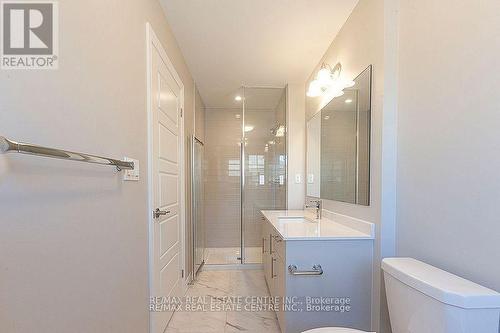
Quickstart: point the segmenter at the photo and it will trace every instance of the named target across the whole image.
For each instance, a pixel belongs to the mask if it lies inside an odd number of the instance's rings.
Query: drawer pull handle
[[[274,280],[275,277],[277,277],[277,275],[275,275],[274,264],[276,262],[276,258],[271,258],[271,276]]]
[[[299,271],[296,265],[288,265],[288,270],[291,275],[302,276],[318,276],[323,274],[323,270],[321,266],[322,265],[314,265],[311,270]]]

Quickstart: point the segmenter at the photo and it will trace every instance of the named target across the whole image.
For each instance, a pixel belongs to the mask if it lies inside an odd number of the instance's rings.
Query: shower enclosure
[[[193,135],[191,138],[191,191],[192,233],[192,266],[193,277],[195,278],[203,265],[205,260],[205,238],[204,213],[204,202],[203,198],[204,194],[203,173],[204,145],[202,142]]]
[[[205,113],[205,129],[204,188],[206,264],[258,264],[262,262],[260,209],[286,209],[286,88],[250,87],[242,87],[240,91],[241,101],[229,108],[206,108]]]

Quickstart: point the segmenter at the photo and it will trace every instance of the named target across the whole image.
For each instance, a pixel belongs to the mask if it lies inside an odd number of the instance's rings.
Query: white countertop
[[[311,210],[263,210],[262,214],[273,226],[285,240],[336,240],[359,239],[374,239],[374,225],[368,222],[323,210],[323,217],[319,220],[315,219],[315,213]]]

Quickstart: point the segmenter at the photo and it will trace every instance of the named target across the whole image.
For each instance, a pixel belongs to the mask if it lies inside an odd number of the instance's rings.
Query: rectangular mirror
[[[371,91],[371,65],[355,79],[355,85],[344,90],[344,95],[334,98],[307,123],[307,196],[362,205],[369,205],[370,183],[370,137]]]

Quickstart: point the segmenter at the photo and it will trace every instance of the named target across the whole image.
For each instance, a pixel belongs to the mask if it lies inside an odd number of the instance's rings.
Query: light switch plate
[[[296,184],[300,184],[302,183],[302,179],[301,174],[296,174],[295,177],[295,182]]]
[[[308,184],[313,184],[314,182],[314,174],[308,174]]]
[[[139,181],[140,175],[139,160],[134,159],[126,157],[124,157],[124,161],[129,162],[133,162],[134,164],[134,169],[132,170],[123,170],[123,180],[126,181]]]

